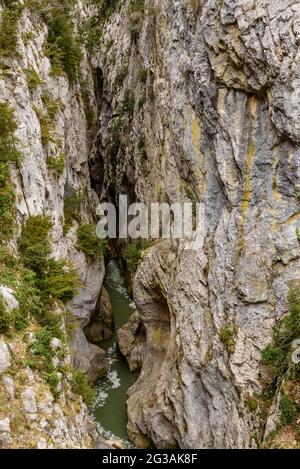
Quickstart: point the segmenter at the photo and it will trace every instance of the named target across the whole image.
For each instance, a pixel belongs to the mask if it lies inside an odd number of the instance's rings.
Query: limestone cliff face
[[[130,194],[132,200],[171,202],[191,199],[205,203],[205,239],[203,248],[195,252],[188,250],[188,239],[179,245],[160,242],[147,251],[135,277],[133,289],[138,312],[125,334],[131,329],[134,358],[142,357],[141,375],[130,392],[128,403],[129,433],[136,445],[145,446],[151,441],[159,448],[178,446],[186,448],[252,447],[261,439],[260,410],[249,410],[249,399],[261,393],[265,372],[261,364],[261,350],[271,341],[273,324],[287,311],[286,298],[290,282],[299,278],[299,245],[296,235],[299,211],[299,4],[291,1],[205,1],[155,0],[122,4],[105,25],[102,37],[102,46],[95,60],[101,70],[103,97],[98,144],[103,165],[106,194],[113,200],[119,192]],[[134,346],[134,331],[143,331],[141,335]]]
[[[1,43],[0,102],[7,104],[14,114],[15,126],[15,140],[22,155],[20,163],[11,165],[11,180],[15,188],[16,212],[16,231],[9,243],[11,253],[17,254],[19,237],[22,226],[28,218],[43,214],[51,219],[54,227],[51,231],[52,255],[55,259],[70,259],[79,273],[81,285],[78,293],[66,309],[59,305],[54,313],[64,314],[72,324],[72,342],[70,348],[53,338],[54,368],[58,399],[43,379],[43,374],[31,368],[28,357],[28,349],[35,344],[39,333],[37,327],[29,323],[29,332],[14,333],[6,337],[0,330],[1,357],[0,378],[1,407],[0,412],[0,447],[81,448],[92,446],[93,427],[86,405],[71,390],[70,365],[87,371],[92,380],[99,376],[99,364],[102,372],[106,365],[103,351],[88,342],[82,330],[88,324],[99,299],[104,275],[104,261],[92,262],[76,249],[78,221],[91,224],[98,198],[91,188],[89,157],[93,143],[93,128],[88,121],[86,107],[96,115],[96,104],[92,71],[86,50],[82,46],[81,83],[71,83],[65,73],[54,74],[46,45],[49,32],[41,13],[54,6],[56,2],[31,2],[5,2],[0,3],[1,37],[7,38],[7,29],[11,20],[16,32],[16,50],[11,55],[5,49],[4,38]],[[62,232],[65,222],[64,201],[73,194],[81,194],[81,201],[67,232]],[[16,292],[5,284],[1,289],[4,306],[11,311],[20,306],[14,296]],[[76,28],[89,17],[89,6],[87,2],[77,1],[75,6]],[[15,12],[19,6],[22,10],[15,24],[9,17],[11,11]],[[1,258],[1,274],[5,273],[5,261]],[[25,293],[30,303],[32,294],[29,289]],[[64,359],[60,358],[64,348]]]
[[[64,202],[71,195],[81,193],[80,211],[83,222],[90,223],[99,199],[116,201],[119,193],[128,194],[130,201],[161,202],[189,201],[205,203],[204,244],[196,252],[189,249],[191,240],[158,242],[146,252],[133,281],[133,289],[137,310],[128,326],[119,334],[120,344],[133,369],[141,367],[140,377],[130,392],[128,401],[129,435],[136,446],[198,448],[238,448],[255,446],[262,438],[266,421],[269,432],[277,418],[275,402],[269,420],[259,407],[248,406],[262,391],[267,375],[261,364],[261,350],[271,341],[273,325],[287,312],[287,294],[290,282],[299,279],[299,244],[296,233],[300,211],[299,189],[300,181],[299,146],[300,141],[299,48],[300,5],[295,1],[241,0],[145,0],[96,2],[79,0],[75,2],[73,24],[82,39],[81,82],[71,83],[64,74],[53,74],[53,49],[44,47],[49,31],[41,13],[48,7],[37,2],[19,2],[24,8],[17,23],[18,55],[4,55],[1,47],[0,103],[7,102],[14,111],[17,137],[24,159],[17,165],[11,164],[11,179],[16,187],[17,231],[8,244],[16,254],[22,224],[31,216],[44,213],[53,219],[52,242],[54,258],[70,258],[80,274],[82,287],[69,306],[79,325],[65,361],[92,372],[90,364],[99,362],[99,351],[87,341],[84,331],[94,332],[89,322],[97,310],[104,273],[103,262],[90,262],[76,249],[78,221],[72,220],[67,233],[62,229],[65,223]],[[58,404],[38,373],[25,366],[23,359],[36,331],[30,329],[26,344],[19,333],[13,339],[0,334],[0,394],[6,404],[0,410],[0,439],[2,446],[75,447],[91,446],[87,409],[72,393],[68,376],[61,377],[62,396]],[[2,284],[1,293],[7,309],[16,307],[15,291]],[[53,172],[53,159],[63,155],[63,172]],[[10,416],[10,409],[25,410],[24,422]],[[98,111],[97,125],[89,123],[92,113]],[[0,15],[9,2],[1,1]],[[42,393],[43,398],[38,406],[35,398]],[[26,427],[26,437],[17,431]],[[125,245],[119,243],[121,255]]]

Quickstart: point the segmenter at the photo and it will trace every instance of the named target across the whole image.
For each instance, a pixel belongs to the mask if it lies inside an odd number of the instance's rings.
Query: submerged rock
[[[112,336],[114,324],[113,323],[113,315],[112,308],[109,295],[105,287],[102,287],[100,299],[89,323],[84,329],[85,336],[90,343],[94,344],[98,344],[105,340],[110,339]]]
[[[143,358],[145,341],[145,334],[142,322],[137,311],[135,311],[132,315],[130,319],[127,324],[120,328],[117,333],[117,341],[120,351],[127,361],[131,372],[138,370],[141,368]]]

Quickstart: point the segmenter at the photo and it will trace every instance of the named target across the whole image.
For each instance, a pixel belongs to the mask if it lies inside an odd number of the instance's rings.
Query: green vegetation
[[[21,154],[16,148],[17,140],[14,136],[14,133],[17,127],[14,117],[13,112],[7,103],[0,103],[0,216],[1,220],[0,233],[0,242],[7,240],[12,236],[15,223],[15,190],[10,178],[10,163],[17,163],[21,158]]]
[[[48,257],[51,252],[51,245],[49,233],[53,225],[50,219],[42,215],[39,215],[28,218],[25,225],[24,225],[19,243],[19,247],[22,259],[25,266],[40,275],[44,272]]]
[[[142,256],[143,251],[150,247],[151,243],[151,241],[147,240],[138,240],[128,245],[125,252],[125,258],[127,265],[128,268],[131,273],[135,273]]]
[[[148,69],[146,68],[142,68],[139,70],[138,77],[140,81],[140,82],[145,83],[146,83],[148,75]]]
[[[34,106],[34,109],[38,117],[40,123],[41,133],[41,137],[43,145],[46,145],[51,142],[55,144],[56,140],[54,135],[55,123],[55,119],[58,111],[62,108],[62,104],[60,100],[51,98],[48,94],[44,93],[41,98],[44,106],[43,110]]]
[[[21,157],[20,152],[16,148],[17,139],[14,137],[14,133],[17,128],[17,125],[15,121],[13,112],[7,103],[0,103],[0,163],[15,163],[19,161]]]
[[[83,252],[88,260],[95,261],[99,259],[102,259],[107,249],[107,241],[99,238],[96,233],[96,229],[94,225],[88,224],[84,224],[79,227],[77,233],[78,239],[77,246],[76,246],[79,251]]]
[[[61,110],[63,106],[62,105],[61,100],[58,98],[54,99],[47,93],[43,93],[41,97],[44,107],[46,110],[48,118],[53,122],[59,110]]]
[[[138,142],[138,149],[143,159],[147,160],[148,157],[146,149],[146,145],[145,138],[141,136]]]
[[[53,359],[56,355],[51,346],[51,341],[55,336],[57,339],[57,330],[54,331],[50,326],[44,326],[36,333],[36,340],[32,346],[29,349],[30,358],[28,364],[32,369],[36,369],[40,371],[45,381],[49,386],[54,398],[56,399],[60,397],[60,393],[57,388],[60,380],[57,372],[53,366]],[[59,336],[62,340],[66,339],[60,331]],[[64,355],[63,350],[60,354]]]
[[[131,33],[131,37],[133,42],[137,41],[138,38],[141,30],[146,10],[145,9],[145,4],[144,0],[131,0],[128,7],[128,24],[129,32]]]
[[[105,19],[109,18],[117,9],[120,3],[120,0],[90,0],[90,3],[94,5],[95,6],[99,7],[99,16]]]
[[[48,36],[46,46],[46,52],[52,64],[53,75],[61,75],[65,72],[71,83],[75,83],[79,77],[79,69],[82,57],[82,53],[79,40],[75,30],[74,21],[72,12],[74,4],[73,0],[63,0],[62,2],[50,5],[51,8],[45,8],[41,3],[40,10],[41,14],[48,27]]]
[[[64,202],[64,225],[63,229],[65,235],[72,226],[74,220],[81,224],[81,216],[80,211],[83,198],[81,191],[75,190],[73,193],[65,197]]]
[[[135,102],[134,95],[131,91],[127,90],[123,100],[120,104],[118,108],[118,116],[114,118],[111,122],[110,129],[110,137],[108,143],[108,155],[113,162],[115,160],[121,146],[121,136],[125,121],[125,117],[132,117],[134,109]]]
[[[125,94],[124,98],[120,105],[118,109],[118,113],[120,116],[124,116],[126,114],[132,114],[134,110],[134,107],[135,101],[133,92],[127,90]]]
[[[191,186],[187,183],[186,182],[184,187],[186,195],[192,203],[192,210],[193,216],[196,216],[197,212],[197,199],[195,195],[194,191]]]
[[[290,425],[295,419],[299,410],[297,405],[288,397],[284,394],[281,397],[279,407],[281,420],[281,424],[284,426]]]
[[[108,143],[108,156],[114,161],[117,156],[119,150],[121,145],[121,133],[123,126],[123,121],[121,117],[117,117],[112,120],[112,121],[110,129],[110,137]]]
[[[115,82],[116,81],[116,86],[121,86],[124,84],[124,80],[126,79],[128,72],[128,67],[129,67],[128,63],[124,63],[118,70],[117,73]]]
[[[262,359],[263,363],[270,368],[276,378],[280,381],[283,376],[288,372],[291,376],[295,375],[299,376],[300,366],[295,364],[291,363],[292,345],[293,341],[300,338],[300,287],[295,284],[290,289],[288,297],[288,301],[289,313],[274,327],[273,334],[273,343],[266,347],[262,352]]]
[[[96,122],[96,114],[93,105],[92,105],[89,91],[85,83],[81,81],[80,87],[81,85],[81,95],[83,100],[86,119],[87,120],[88,128],[91,129],[93,128]]]
[[[103,29],[104,23],[117,9],[120,3],[120,0],[90,0],[91,5],[97,6],[96,13],[89,18],[80,28],[80,34],[81,38],[90,54],[94,53],[99,45]]]
[[[43,81],[35,70],[31,67],[27,69],[25,69],[25,73],[27,81],[29,91],[32,93],[41,85],[44,83]]]
[[[18,42],[18,25],[20,18],[22,14],[23,7],[18,0],[3,0],[4,8],[1,15],[0,24],[0,58],[9,57],[17,54]]]
[[[300,364],[297,364],[292,361],[293,346],[293,342],[300,338],[300,287],[298,283],[294,283],[290,288],[288,296],[288,314],[282,318],[273,330],[273,342],[262,351],[262,363],[268,367],[272,373],[273,377],[273,382],[272,386],[273,394],[277,392],[281,392],[280,408],[281,426],[291,425],[300,411],[299,407],[294,401],[294,396],[287,395],[284,386],[286,382],[292,382],[299,379],[300,369]]]
[[[60,154],[62,155],[48,157],[46,161],[48,166],[49,170],[51,170],[56,177],[60,177],[64,172],[65,166],[65,162],[66,158],[64,154]]]
[[[89,383],[88,378],[85,372],[81,370],[73,370],[72,382],[71,380],[72,391],[76,394],[82,396],[83,401],[88,405],[92,404],[93,400],[94,402],[95,394],[94,390],[92,387]]]
[[[48,299],[56,299],[61,301],[64,303],[71,301],[78,291],[79,285],[78,273],[67,260],[59,260],[49,259],[46,264],[46,267],[42,277],[39,282],[39,287],[42,293],[42,295]]]
[[[255,412],[258,408],[259,406],[259,402],[257,398],[253,397],[247,397],[249,398],[245,399],[245,403],[248,408],[251,412]]]
[[[144,96],[140,98],[138,102],[138,108],[140,109],[145,105],[146,101],[146,97]]]
[[[7,311],[6,308],[3,298],[3,297],[0,293],[0,333],[7,334],[9,333],[10,328],[10,324],[11,320],[10,315]]]
[[[235,348],[234,333],[235,335],[234,327],[229,324],[224,324],[219,330],[219,337],[221,341],[225,344],[227,352],[231,354],[232,353],[234,353]]]
[[[65,260],[60,260],[48,259],[51,249],[51,245],[49,231],[52,227],[52,222],[46,217],[39,215],[34,217],[30,217],[23,228],[19,244],[20,251],[24,265],[34,271],[37,275],[36,283],[41,292],[44,303],[56,299],[66,303],[72,299],[77,292],[79,285],[78,275],[76,270]]]

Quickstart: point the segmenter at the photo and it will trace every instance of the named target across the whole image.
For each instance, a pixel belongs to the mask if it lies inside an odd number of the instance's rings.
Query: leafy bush
[[[10,173],[8,165],[0,162],[0,216],[1,220],[0,233],[0,240],[3,241],[8,240],[12,235],[15,223],[15,190],[13,185],[10,181]]]
[[[43,145],[46,145],[51,142],[54,143],[57,141],[54,135],[55,125],[55,118],[57,113],[62,107],[61,101],[58,99],[53,99],[47,94],[43,94],[41,98],[44,106],[43,110],[34,105],[34,109],[36,113],[40,123],[41,133],[41,137]]]
[[[25,73],[26,77],[29,91],[32,93],[32,92],[36,91],[36,90],[39,86],[43,84],[43,81],[35,70],[31,67],[27,69],[26,68]]]
[[[14,136],[14,133],[17,128],[16,122],[14,118],[14,114],[12,110],[6,102],[0,104],[0,163],[15,163],[21,160],[21,154],[16,148],[17,140]]]
[[[135,100],[134,99],[134,94],[128,90],[126,92],[123,100],[119,107],[118,112],[118,114],[122,116],[126,114],[126,113],[131,114],[133,113],[134,109]]]
[[[44,271],[48,256],[51,252],[51,246],[49,232],[52,228],[53,224],[49,218],[42,215],[30,216],[23,227],[19,243],[19,247],[24,265],[41,275]]]
[[[45,313],[45,307],[43,302],[41,298],[41,294],[37,286],[37,277],[35,273],[31,270],[25,269],[19,269],[18,276],[19,280],[15,287],[15,296],[19,303],[19,310],[21,317],[25,320],[31,318],[35,318],[39,320]]]
[[[139,80],[143,83],[146,83],[148,74],[148,69],[146,68],[141,68],[139,71],[138,76]]]
[[[72,391],[76,394],[82,396],[83,401],[88,405],[92,404],[95,398],[95,392],[91,385],[89,383],[86,373],[83,371],[78,369],[74,369],[73,371],[72,382],[71,380]]]
[[[3,0],[4,8],[1,15],[0,26],[0,57],[8,57],[16,54],[18,45],[18,23],[20,19],[22,12],[23,8],[18,0]]]
[[[88,224],[84,224],[79,227],[77,232],[78,240],[76,248],[80,251],[82,251],[85,255],[88,260],[95,261],[99,259],[102,259],[105,252],[107,248],[107,244],[106,240],[103,240],[98,237],[96,233],[96,229],[94,225]]]
[[[284,394],[281,397],[279,407],[281,420],[281,424],[284,426],[290,425],[293,422],[297,415],[298,411],[297,405],[289,398]]]
[[[46,162],[49,169],[53,172],[55,176],[59,177],[64,173],[65,165],[65,155],[63,154],[59,155],[61,156],[56,156],[48,157]]]
[[[131,34],[132,40],[135,41],[138,39],[142,25],[145,13],[145,4],[144,0],[132,0],[129,2],[128,13],[128,19],[129,19],[128,23],[129,31]]]
[[[77,190],[64,198],[64,225],[63,229],[65,235],[72,226],[74,219],[79,223],[81,222],[81,213],[80,215],[81,208],[82,198],[83,200],[82,193]]]
[[[134,273],[137,269],[139,263],[141,259],[143,251],[147,249],[151,244],[152,243],[147,240],[139,240],[137,241],[132,243],[127,246],[125,253],[125,258],[127,265],[128,268],[131,273]]]
[[[60,382],[60,379],[58,374],[55,370],[48,373],[47,373],[45,377],[48,384],[49,384],[50,390],[54,398],[54,399],[58,399],[60,397],[61,393],[62,392],[58,390],[58,386]]]
[[[40,125],[41,135],[42,145],[46,145],[51,142],[55,144],[56,140],[54,134],[54,129],[53,120],[49,118],[49,116],[41,109],[35,106],[34,105],[34,110],[37,115]]]
[[[225,324],[220,328],[219,333],[219,337],[220,339],[225,345],[228,353],[234,353],[235,348],[234,335],[234,329],[231,325],[227,324]]]
[[[0,293],[0,333],[7,334],[9,333],[10,329],[10,325],[11,321],[10,314],[7,312],[3,297]]]
[[[48,118],[53,122],[58,112],[63,106],[61,100],[58,98],[55,99],[51,97],[48,93],[43,93],[41,97],[41,99],[46,110]]]
[[[300,335],[300,289],[298,285],[294,285],[290,289],[288,297],[288,301],[289,313],[274,327],[273,334],[273,343],[267,346],[262,352],[262,362],[271,369],[276,379],[282,377],[290,369],[291,373],[295,373],[298,374],[300,369],[299,365],[291,364],[291,347],[294,340],[299,339]]]
[[[10,163],[15,163],[19,162],[21,158],[21,154],[16,148],[17,140],[14,136],[14,133],[17,127],[13,112],[7,103],[0,103],[0,215],[1,219],[0,234],[0,241],[4,241],[9,239],[13,233],[15,222],[15,190],[10,178]]]
[[[71,301],[78,291],[80,285],[77,271],[71,265],[67,260],[60,260],[48,259],[45,270],[42,277],[39,282],[39,287],[43,296],[49,298],[57,299],[65,303]]]
[[[61,5],[57,5],[44,13],[43,17],[48,27],[48,34],[46,50],[52,65],[54,75],[60,75],[65,72],[70,82],[72,83],[76,82],[79,76],[79,68],[82,57],[82,53],[79,41],[76,35],[72,13],[72,2],[64,0]]]

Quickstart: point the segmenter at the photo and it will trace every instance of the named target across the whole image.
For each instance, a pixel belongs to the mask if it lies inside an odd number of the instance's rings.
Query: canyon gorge
[[[136,379],[128,379],[128,395],[124,395],[128,443],[137,448],[299,448],[300,395],[299,366],[290,360],[294,341],[300,338],[300,3],[288,0],[0,0],[0,324],[0,448],[99,448],[122,447],[122,438],[107,437],[101,431],[101,414],[92,411],[98,384],[112,367],[105,341],[116,344]],[[127,194],[129,202],[204,204],[204,223],[199,227],[203,241],[197,250],[193,249],[193,238],[152,240],[147,243],[128,239],[100,240],[96,237],[97,209],[100,202],[118,203],[120,194]],[[114,260],[126,282],[127,290],[122,323],[118,318],[118,300],[106,275]],[[118,276],[114,288],[122,283]]]

